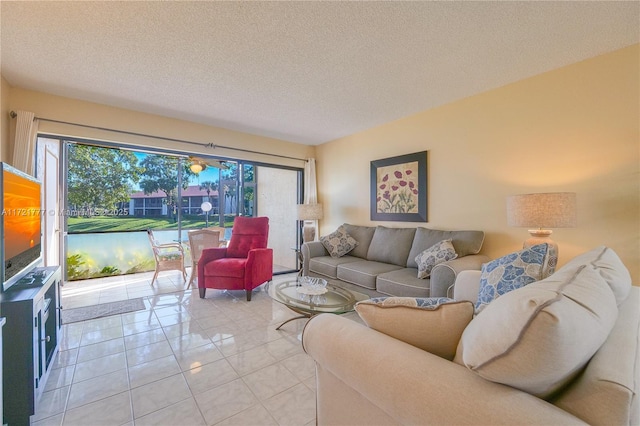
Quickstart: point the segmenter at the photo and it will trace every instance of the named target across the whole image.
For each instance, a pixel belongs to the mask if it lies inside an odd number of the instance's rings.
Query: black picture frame
[[[373,221],[427,222],[427,151],[415,153],[371,161],[370,172],[370,216]]]

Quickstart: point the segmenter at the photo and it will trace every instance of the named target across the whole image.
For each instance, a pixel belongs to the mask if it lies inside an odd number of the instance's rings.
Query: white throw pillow
[[[599,246],[572,259],[557,272],[579,265],[588,263],[592,265],[609,285],[615,296],[618,307],[627,297],[632,287],[632,280],[628,270],[613,249],[605,246]]]
[[[454,259],[458,256],[452,243],[452,239],[447,239],[441,241],[426,249],[415,257],[415,261],[418,266],[418,278],[423,279],[428,278],[434,266],[440,263]]]
[[[517,388],[542,398],[548,397],[568,383],[576,376],[605,341],[615,323],[618,313],[615,297],[609,286],[592,265],[586,264],[562,269],[546,279],[507,293],[495,300],[473,319],[464,332],[457,350],[455,361],[466,366],[485,379]]]

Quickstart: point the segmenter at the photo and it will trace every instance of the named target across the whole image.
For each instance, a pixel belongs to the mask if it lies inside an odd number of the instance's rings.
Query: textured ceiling
[[[0,51],[2,76],[14,86],[307,144],[322,143],[559,67],[640,42],[640,2],[190,2],[28,2],[1,1]]]

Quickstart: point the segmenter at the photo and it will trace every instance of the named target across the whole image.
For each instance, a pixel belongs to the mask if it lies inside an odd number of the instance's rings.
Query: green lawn
[[[68,217],[68,232],[73,233],[81,232],[85,233],[94,232],[111,232],[134,231],[143,231],[147,229],[177,229],[177,223],[172,219],[163,217],[157,218],[143,218],[116,216],[96,216],[87,218],[81,217]],[[182,229],[189,229],[202,228],[206,226],[205,220],[200,216],[183,216],[182,221]],[[232,227],[234,216],[228,215],[225,218],[225,227]],[[209,218],[209,226],[218,226],[218,220],[214,221]]]

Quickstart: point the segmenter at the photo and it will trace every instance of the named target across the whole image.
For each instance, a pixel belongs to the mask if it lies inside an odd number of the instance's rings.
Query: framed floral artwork
[[[370,174],[371,178],[371,220],[382,221],[427,222],[427,151],[416,153],[372,161]]]

